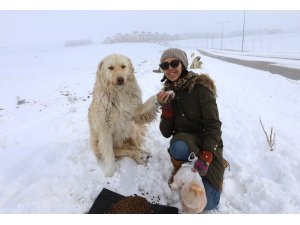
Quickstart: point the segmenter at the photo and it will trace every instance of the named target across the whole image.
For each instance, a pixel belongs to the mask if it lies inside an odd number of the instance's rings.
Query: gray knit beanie
[[[187,69],[188,65],[188,60],[187,56],[185,52],[177,48],[172,48],[165,50],[162,55],[160,61],[161,64],[166,58],[175,58],[181,61],[184,67]]]

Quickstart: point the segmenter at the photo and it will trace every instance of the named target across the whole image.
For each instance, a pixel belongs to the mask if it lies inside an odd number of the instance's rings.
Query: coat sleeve
[[[221,126],[222,124],[219,118],[218,107],[217,108],[216,98],[214,94],[209,90],[206,88],[201,88],[199,92],[200,96],[199,95],[200,103],[200,108],[202,116],[201,124],[202,134],[203,139],[202,142],[202,149],[204,149],[209,150],[213,152],[216,151],[219,146],[219,145],[221,138]]]
[[[167,138],[169,138],[173,133],[173,120],[171,119],[172,120],[168,120],[164,119],[161,115],[160,127],[159,125],[160,129],[160,130],[163,136]]]

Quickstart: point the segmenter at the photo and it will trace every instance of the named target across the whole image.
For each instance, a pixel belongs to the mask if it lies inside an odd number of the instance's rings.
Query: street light
[[[221,38],[221,51],[223,48],[223,28],[225,23],[230,23],[230,21],[221,22],[217,21],[216,23],[218,23],[222,25],[222,29]]]
[[[245,10],[244,13],[244,17],[243,24],[243,28],[242,41],[242,51],[243,53],[244,45],[244,36],[245,22]]]

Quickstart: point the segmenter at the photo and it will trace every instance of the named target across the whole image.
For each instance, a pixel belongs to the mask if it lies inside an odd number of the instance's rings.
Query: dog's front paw
[[[106,167],[105,172],[105,176],[108,177],[112,177],[116,171],[116,165],[114,164],[108,167]]]
[[[152,155],[148,152],[142,151],[140,151],[136,159],[137,163],[140,164],[146,164],[148,160],[151,156]]]

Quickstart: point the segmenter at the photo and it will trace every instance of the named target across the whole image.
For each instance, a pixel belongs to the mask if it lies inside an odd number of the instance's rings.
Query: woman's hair
[[[181,78],[187,75],[188,73],[188,71],[184,66],[182,67],[183,69],[179,77],[180,78]],[[166,78],[165,74],[161,80],[161,82],[165,82],[163,81],[167,80],[167,76]]]

